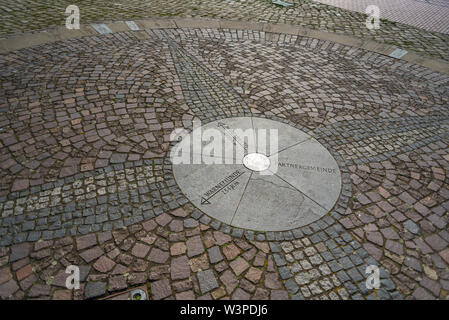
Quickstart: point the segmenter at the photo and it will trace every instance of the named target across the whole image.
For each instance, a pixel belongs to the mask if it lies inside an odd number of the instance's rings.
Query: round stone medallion
[[[261,153],[252,153],[245,155],[243,159],[243,163],[245,167],[253,171],[257,171],[258,172],[266,170],[270,167],[270,162],[269,158],[265,155]]]
[[[170,155],[175,179],[182,191],[191,202],[207,215],[231,226],[256,231],[285,231],[307,225],[321,218],[333,208],[340,195],[341,189],[341,173],[336,161],[326,148],[315,139],[306,133],[285,123],[258,117],[234,117],[211,122],[201,126],[195,126],[191,132],[183,135],[180,142],[173,148]]]

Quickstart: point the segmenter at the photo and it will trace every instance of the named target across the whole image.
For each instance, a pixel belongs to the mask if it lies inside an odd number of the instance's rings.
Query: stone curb
[[[364,40],[359,38],[316,30],[285,24],[276,24],[228,20],[187,19],[164,19],[145,19],[133,21],[118,21],[95,24],[81,25],[79,30],[71,30],[61,27],[35,33],[29,33],[18,36],[0,40],[0,54],[48,43],[65,40],[108,33],[123,32],[129,31],[138,33],[142,30],[168,28],[202,28],[225,29],[235,29],[259,31],[284,34],[299,35],[328,41],[366,50],[419,65],[438,72],[449,74],[449,63],[439,59],[426,57],[420,54],[370,40]]]

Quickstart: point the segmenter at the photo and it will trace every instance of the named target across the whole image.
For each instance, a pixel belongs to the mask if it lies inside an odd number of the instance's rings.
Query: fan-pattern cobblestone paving
[[[256,31],[217,29],[161,29],[123,32],[62,41],[12,52],[0,56],[0,151],[0,298],[5,299],[82,299],[95,298],[143,284],[147,285],[152,299],[447,299],[449,290],[449,235],[447,228],[449,205],[449,161],[448,76],[416,65],[374,53],[312,38]],[[249,115],[279,120],[298,126],[322,143],[336,158],[342,172],[343,186],[339,201],[331,212],[316,222],[292,231],[276,232],[257,232],[232,227],[209,217],[193,206],[177,186],[168,154],[173,144],[169,134],[176,128],[191,129],[193,120],[200,119],[203,123],[226,117]],[[381,267],[381,288],[374,290],[365,288],[366,267],[373,264]],[[80,265],[82,285],[79,290],[66,290],[67,265]]]

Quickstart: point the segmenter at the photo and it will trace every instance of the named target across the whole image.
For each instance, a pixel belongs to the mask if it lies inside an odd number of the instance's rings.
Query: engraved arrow
[[[210,204],[211,204],[209,200],[212,198],[226,187],[231,183],[237,179],[246,172],[240,172],[240,174],[235,177],[228,182],[223,186],[217,190],[211,195],[208,197],[202,196],[201,201],[201,205]]]

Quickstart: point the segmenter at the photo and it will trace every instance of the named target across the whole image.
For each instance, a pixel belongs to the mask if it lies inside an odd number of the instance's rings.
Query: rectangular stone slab
[[[254,172],[251,177],[240,203],[235,216],[231,224],[238,227],[248,229],[271,231],[279,231],[290,230],[310,223],[322,217],[327,211],[306,197],[275,175],[267,176],[263,176]]]

